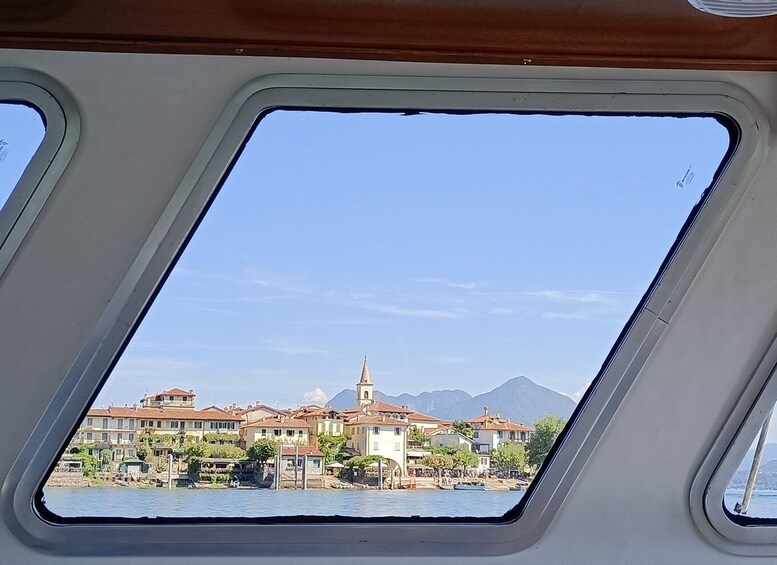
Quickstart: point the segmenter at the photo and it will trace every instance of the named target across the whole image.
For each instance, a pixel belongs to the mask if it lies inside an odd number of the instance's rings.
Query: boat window
[[[777,516],[777,426],[776,417],[773,409],[760,426],[757,436],[735,469],[724,495],[724,506],[736,522],[747,523],[750,518],[774,520]]]
[[[0,97],[0,208],[4,205],[24,173],[42,142],[46,131],[46,127],[40,112],[36,109],[26,104],[8,101],[3,101]]]
[[[47,479],[42,495],[46,510],[59,517],[170,518],[193,517],[263,518],[288,516],[497,518],[519,503],[671,251],[710,190],[734,142],[726,125],[716,116],[357,111],[275,109],[257,121],[212,202]],[[119,432],[125,418],[142,422],[133,439]]]

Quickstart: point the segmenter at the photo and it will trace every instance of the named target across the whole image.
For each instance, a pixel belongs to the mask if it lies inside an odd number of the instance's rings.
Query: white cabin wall
[[[4,388],[0,398],[0,426],[7,431],[0,443],[0,484],[74,359],[78,351],[226,103],[241,85],[258,75],[285,72],[535,77],[717,80],[739,84],[756,97],[775,125],[777,74],[478,66],[218,57],[95,54],[0,50],[0,66],[30,68],[50,75],[70,91],[81,111],[82,137],[72,161],[0,284],[0,359]],[[402,559],[403,563],[671,563],[719,564],[765,562],[761,559],[731,556],[713,547],[700,535],[690,517],[688,498],[690,483],[704,453],[777,329],[777,220],[777,157],[772,153],[768,165],[747,193],[661,340],[545,536],[534,547],[516,555],[486,559]],[[213,558],[61,558],[36,552],[19,543],[0,520],[0,563],[67,563],[211,563]],[[230,558],[233,563],[396,563],[395,557],[362,559]]]

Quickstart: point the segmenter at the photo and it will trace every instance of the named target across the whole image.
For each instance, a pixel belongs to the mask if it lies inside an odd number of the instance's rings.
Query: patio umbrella
[[[336,462],[325,466],[328,468],[343,468],[346,466],[338,462]]]

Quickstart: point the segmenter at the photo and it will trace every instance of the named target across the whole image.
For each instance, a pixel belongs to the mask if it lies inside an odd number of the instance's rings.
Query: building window
[[[481,437],[479,436],[479,432],[480,431],[476,430],[474,431],[473,432],[473,437],[477,439],[477,438]]]
[[[129,435],[128,433],[128,441],[133,442],[134,442],[135,438],[135,437],[134,433],[130,433]]]
[[[170,421],[170,427],[176,429],[178,428],[179,424],[179,422],[177,421]]]
[[[196,421],[195,423],[194,421],[194,428],[197,429],[202,429],[203,425],[204,424],[200,421]]]
[[[287,430],[286,434],[288,438],[289,437],[293,437],[294,435],[294,431],[292,430]]]
[[[379,442],[375,441],[377,442],[373,442],[373,449],[374,451],[378,451],[379,449]]]
[[[124,427],[124,420],[120,418],[117,421],[117,429],[123,429]]]
[[[103,418],[102,423],[102,427],[103,429],[107,429],[109,426],[109,421],[107,418]]]
[[[401,451],[401,449],[400,442],[395,442],[395,451]]]
[[[156,425],[157,428],[161,428],[162,426],[162,421],[157,420]]]
[[[86,423],[86,425],[90,427],[93,426],[93,418],[89,417],[88,416]]]
[[[141,428],[145,428],[146,426],[146,420],[140,420],[140,426]]]
[[[91,432],[87,432],[86,435],[86,440],[87,442],[91,442],[93,439],[93,433]]]
[[[376,426],[374,426],[373,429],[373,434],[378,435],[380,434],[380,427]]]
[[[101,435],[101,439],[103,443],[107,443],[109,440],[109,435],[107,432],[103,432]]]
[[[303,430],[299,429],[301,430],[298,430],[298,435],[299,437],[303,437]]]
[[[394,430],[395,435],[401,435],[402,431],[403,430],[399,427],[395,427]]]
[[[261,434],[262,436],[266,436],[266,429],[262,428],[264,429],[261,429]]]
[[[185,429],[185,421],[180,421],[180,429]]]
[[[129,428],[130,430],[134,430],[135,428],[135,419],[133,418],[131,419],[129,419]]]
[[[275,437],[281,436],[281,430],[279,429],[274,429],[274,436],[277,436]]]
[[[118,432],[117,435],[117,441],[120,442],[123,440],[123,434],[122,432]]]

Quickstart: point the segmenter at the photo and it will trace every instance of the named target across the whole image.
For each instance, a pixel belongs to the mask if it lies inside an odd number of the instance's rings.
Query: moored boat
[[[453,488],[455,490],[479,490],[481,491],[486,490],[486,485],[484,481],[472,480],[462,481],[454,485]]]

